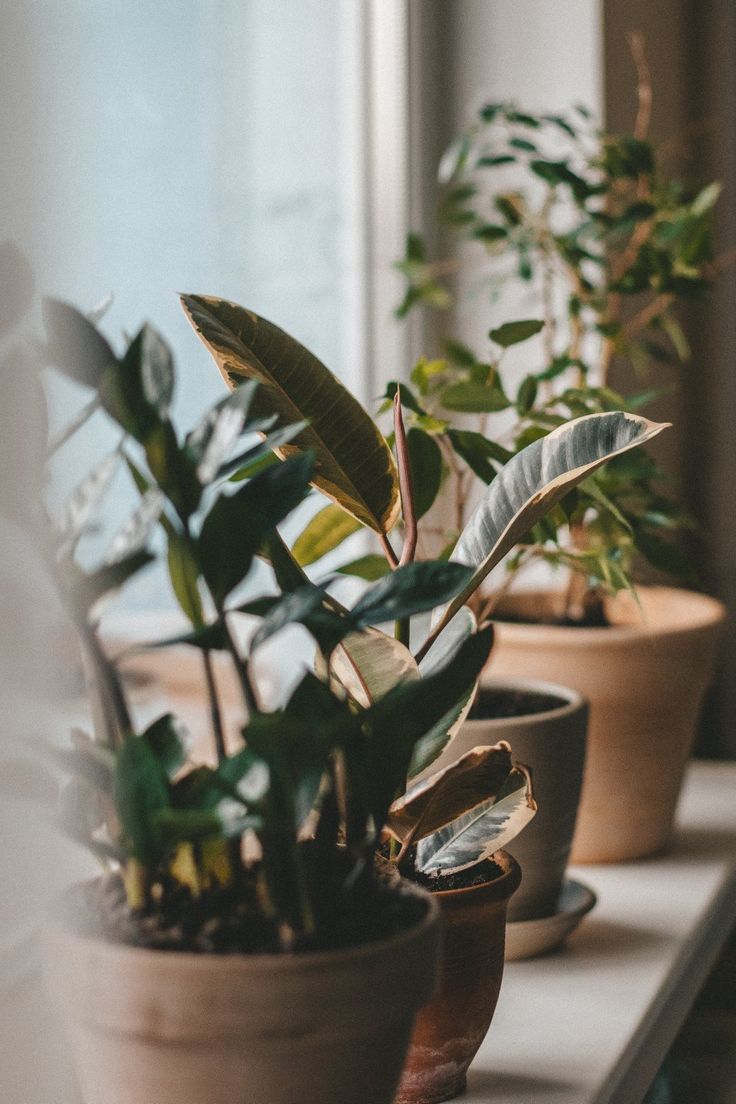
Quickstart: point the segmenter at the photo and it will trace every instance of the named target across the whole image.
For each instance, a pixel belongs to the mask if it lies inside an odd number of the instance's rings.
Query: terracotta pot
[[[416,1012],[434,990],[439,940],[439,906],[430,898],[425,918],[411,929],[388,939],[346,950],[298,955],[210,955],[138,949],[80,936],[56,923],[47,934],[47,980],[67,1026],[85,1104],[293,1104],[298,1100],[318,1104],[390,1104],[398,1082]]]
[[[447,766],[461,755],[479,745],[490,745],[504,739],[510,744],[515,758],[531,768],[534,793],[538,806],[538,813],[508,848],[520,864],[523,876],[521,885],[509,905],[508,916],[510,921],[536,919],[553,915],[556,909],[571,847],[583,776],[588,715],[588,705],[580,694],[563,686],[534,679],[500,679],[483,677],[481,690],[539,696],[547,707],[542,711],[504,718],[467,720],[443,755],[432,766],[432,771]]]
[[[467,1070],[488,1031],[496,1006],[503,973],[506,915],[509,898],[519,885],[522,873],[515,860],[503,850],[492,856],[503,872],[493,880],[471,888],[437,892],[434,896],[440,906],[444,923],[440,988],[436,995],[418,1014],[406,1063],[396,1098],[396,1104],[437,1104],[460,1095],[465,1090]]]
[[[620,595],[608,604],[610,627],[586,628],[499,622],[489,671],[496,677],[522,676],[547,678],[573,687],[590,701],[590,725],[582,794],[571,860],[582,863],[625,861],[654,854],[668,846],[686,762],[689,757],[704,696],[711,681],[725,611],[720,602],[697,593],[671,588],[640,588],[641,611],[629,595]],[[553,607],[558,595],[531,592],[517,594],[497,611],[500,618],[506,611],[524,615]]]

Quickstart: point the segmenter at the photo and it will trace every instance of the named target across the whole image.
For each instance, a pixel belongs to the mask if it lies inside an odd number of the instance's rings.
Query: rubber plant
[[[72,777],[60,793],[60,823],[113,870],[98,909],[112,936],[151,946],[204,950],[289,951],[340,946],[381,937],[392,922],[394,886],[376,861],[413,763],[424,764],[444,742],[490,652],[491,629],[464,632],[454,648],[438,647],[420,672],[412,657],[404,680],[386,680],[385,654],[407,649],[374,627],[390,618],[405,619],[455,598],[473,574],[467,566],[439,562],[409,563],[369,588],[350,609],[308,579],[279,536],[278,526],[302,500],[311,481],[350,501],[366,524],[388,527],[394,517],[395,473],[389,450],[365,414],[358,427],[374,444],[374,479],[358,481],[346,492],[349,455],[328,465],[323,441],[305,418],[294,422],[291,408],[273,409],[264,382],[243,381],[184,436],[169,415],[176,376],[171,352],[155,329],[145,325],[119,357],[94,323],[64,302],[46,302],[47,341],[38,347],[44,361],[92,393],[81,415],[49,443],[49,458],[55,458],[93,412],[102,410],[117,429],[115,449],[96,463],[59,511],[33,501],[18,505],[13,519],[32,531],[90,664],[99,726],[94,733],[75,731],[70,747],[46,749]],[[187,644],[201,653],[203,688],[210,703],[213,749],[211,766],[192,762],[180,723],[168,712],[144,727],[138,726],[116,661],[107,654],[99,632],[102,602],[158,560],[165,560],[174,592],[191,628],[174,639],[141,642],[145,648]],[[266,641],[292,623],[305,627],[315,643],[317,670],[305,670],[280,709],[264,710],[251,658]],[[466,762],[440,819],[469,811],[525,778],[504,747],[494,758],[494,767]],[[85,541],[100,529],[103,498],[120,472],[133,480],[141,501],[113,538],[101,562],[85,563]],[[228,655],[238,679],[248,717],[238,749],[228,750],[213,665],[214,651]],[[334,677],[337,652],[359,659],[371,692],[362,700]],[[256,558],[273,566],[272,592],[238,601],[234,595],[251,577]],[[240,649],[231,623],[239,613],[257,621],[247,652]],[[241,846],[246,838],[258,845],[255,861]],[[314,376],[318,386],[333,390],[332,376]],[[268,464],[275,450],[288,456]],[[415,805],[401,811],[402,826]]]
[[[721,188],[716,181],[695,188],[670,172],[671,142],[658,149],[647,139],[652,92],[641,42],[635,35],[631,43],[639,74],[639,109],[633,134],[616,135],[600,130],[584,106],[559,114],[531,111],[515,102],[487,102],[446,151],[439,166],[440,196],[435,237],[445,244],[446,255],[433,259],[423,236],[410,234],[400,268],[406,279],[406,292],[396,314],[402,318],[419,305],[441,312],[467,301],[468,287],[458,285],[459,254],[480,272],[470,291],[475,312],[488,313],[488,344],[473,350],[440,324],[437,354],[418,362],[402,392],[416,480],[423,482],[422,509],[428,510],[446,476],[453,517],[434,531],[435,546],[452,545],[465,524],[476,488],[490,484],[510,457],[574,417],[603,411],[640,410],[661,393],[645,386],[636,394],[622,395],[610,382],[613,359],[625,358],[644,379],[653,361],[684,365],[691,355],[679,318],[683,306],[706,295],[710,284],[733,255],[713,256],[711,245],[712,216]],[[588,477],[535,527],[507,565],[512,572],[536,559],[570,570],[568,591],[560,615],[564,622],[605,623],[603,595],[629,586],[638,560],[683,581],[694,577],[681,537],[696,527],[682,505],[664,492],[665,474],[650,453],[642,450],[613,459]],[[524,375],[519,356],[509,369],[509,348],[529,341]],[[507,297],[531,303],[530,317],[519,317]],[[393,383],[386,394],[389,402],[397,389]]]
[[[258,382],[260,416],[276,416],[275,430],[297,417],[309,426],[275,451],[293,462],[311,448],[315,455],[312,487],[333,499],[309,523],[290,552],[279,545],[279,554],[298,588],[307,582],[306,569],[340,544],[347,532],[367,527],[379,537],[387,572],[371,585],[351,613],[370,610],[373,624],[395,621],[394,637],[369,629],[367,638],[345,636],[323,671],[342,687],[353,707],[383,712],[398,693],[418,695],[423,679],[432,678],[480,639],[486,656],[491,645],[491,629],[478,625],[468,603],[490,572],[563,496],[612,458],[629,452],[665,427],[621,411],[590,415],[561,426],[511,458],[485,492],[457,544],[450,567],[458,566],[467,573],[455,578],[456,593],[447,601],[438,589],[423,609],[433,609],[433,627],[416,648],[409,610],[389,597],[393,582],[423,568],[415,559],[419,535],[409,436],[405,431],[399,388],[393,402],[396,463],[389,446],[365,410],[306,348],[279,328],[238,305],[212,297],[184,295],[183,309],[236,395],[245,381]],[[384,809],[391,856],[406,875],[450,873],[482,861],[516,834],[535,810],[526,771],[512,763],[508,747],[477,749],[447,769],[413,784],[445,748],[470,707],[480,666],[476,663],[452,706],[438,723],[425,724],[420,708],[406,722],[410,731],[422,727],[394,801]],[[360,516],[367,501],[374,503],[370,521]],[[393,529],[403,531],[403,546],[397,552]]]

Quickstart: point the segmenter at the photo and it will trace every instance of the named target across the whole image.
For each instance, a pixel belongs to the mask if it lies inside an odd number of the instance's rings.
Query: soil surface
[[[257,900],[253,880],[246,881],[237,888],[211,888],[194,897],[186,887],[169,886],[158,904],[145,911],[131,910],[127,903],[121,876],[114,874],[83,886],[84,899],[69,899],[66,912],[76,929],[84,934],[122,944],[150,949],[221,954],[243,954],[284,953],[283,933],[275,921],[264,916]],[[384,939],[408,929],[421,920],[428,907],[422,899],[392,886],[372,885],[370,892],[356,893],[309,938],[301,940],[290,948],[294,953],[341,949]]]
[[[546,712],[560,708],[566,704],[565,699],[552,695],[528,691],[485,688],[481,687],[468,716],[470,720],[492,720],[518,717]]]
[[[449,890],[466,889],[495,879],[501,876],[504,872],[501,867],[491,860],[485,860],[467,869],[447,875],[432,876],[416,871],[412,879],[419,885],[433,892]]]

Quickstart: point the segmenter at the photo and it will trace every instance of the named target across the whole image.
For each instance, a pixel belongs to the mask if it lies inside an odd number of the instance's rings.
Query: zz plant
[[[376,553],[342,569],[379,576],[352,610],[352,617],[368,603],[373,624],[395,621],[394,637],[368,627],[366,636],[345,636],[331,657],[323,657],[323,675],[340,688],[354,708],[383,713],[397,694],[419,694],[421,686],[455,663],[472,646],[487,656],[491,641],[488,628],[479,628],[468,604],[490,572],[563,497],[612,458],[623,456],[665,428],[621,411],[593,414],[560,426],[511,457],[486,490],[457,543],[448,566],[464,573],[453,577],[454,594],[448,598],[438,585],[421,609],[434,611],[430,630],[417,645],[410,618],[420,611],[390,597],[396,582],[440,565],[416,562],[419,532],[417,504],[424,492],[410,463],[411,433],[405,432],[399,388],[393,403],[396,458],[368,414],[314,355],[278,327],[236,304],[211,297],[187,294],[182,300],[186,314],[236,395],[247,380],[258,384],[253,406],[261,417],[276,417],[275,432],[290,424],[304,426],[275,452],[292,463],[310,449],[314,456],[312,487],[332,500],[315,515],[287,555],[289,568],[305,586],[307,566],[316,564],[353,532],[368,528],[380,542],[384,570],[375,570]],[[447,769],[427,778],[426,771],[453,736],[470,706],[481,666],[475,661],[462,689],[441,719],[419,724],[421,713],[406,718],[407,732],[421,728],[392,803],[382,808],[387,832],[391,838],[390,857],[409,875],[437,876],[472,868],[513,837],[535,811],[527,772],[512,763],[508,746],[475,750]],[[395,544],[398,532],[403,535],[400,551]]]
[[[427,511],[448,475],[454,517],[436,536],[451,544],[464,526],[476,487],[489,485],[509,458],[573,418],[606,411],[639,410],[658,395],[649,388],[625,397],[611,385],[610,370],[615,357],[626,358],[643,377],[653,361],[684,364],[691,354],[678,317],[684,304],[703,297],[727,257],[713,258],[711,246],[712,214],[721,188],[716,182],[694,189],[668,172],[666,147],[658,151],[647,138],[650,91],[640,42],[631,43],[640,69],[640,108],[633,135],[615,135],[599,131],[586,108],[577,107],[564,114],[535,113],[512,102],[486,103],[446,152],[439,167],[438,227],[450,245],[450,256],[433,261],[422,236],[411,234],[400,268],[406,279],[406,292],[396,314],[402,318],[419,304],[443,312],[458,302],[458,253],[481,271],[471,301],[491,322],[485,347],[473,350],[445,330],[436,358],[419,360],[401,394],[407,417],[415,479],[423,484],[422,510]],[[538,559],[572,570],[564,617],[571,621],[604,622],[602,594],[629,586],[637,554],[658,570],[686,579],[693,575],[680,538],[695,526],[684,509],[661,490],[665,474],[646,451],[615,458],[587,478],[537,525],[509,563],[511,570]],[[510,347],[534,339],[524,376],[507,370]],[[533,317],[509,320],[508,295],[533,303]]]

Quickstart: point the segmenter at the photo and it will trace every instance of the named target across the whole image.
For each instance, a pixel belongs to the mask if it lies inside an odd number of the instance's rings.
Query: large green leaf
[[[212,297],[188,295],[182,296],[183,309],[231,387],[248,377],[260,383],[251,411],[264,415],[277,414],[281,425],[289,425],[304,419],[310,423],[297,438],[279,450],[283,456],[310,448],[316,457],[314,484],[364,525],[380,533],[389,532],[399,516],[398,479],[394,461],[386,441],[360,404],[322,363],[302,345],[272,323],[235,304]]]
[[[565,494],[608,460],[646,442],[666,428],[666,424],[656,424],[640,416],[618,411],[584,416],[563,425],[528,446],[512,458],[486,490],[455,548],[452,559],[476,569],[470,581],[450,604],[425,645],[423,651],[481,584],[491,570],[514,546]]]

